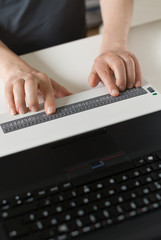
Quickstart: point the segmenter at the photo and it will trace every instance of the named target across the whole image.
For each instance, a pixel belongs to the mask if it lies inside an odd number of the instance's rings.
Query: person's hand
[[[44,106],[45,110],[48,115],[52,114],[56,111],[55,100],[54,102],[55,97],[62,97],[72,94],[68,90],[53,80],[48,77],[47,75],[36,70],[27,65],[24,65],[19,68],[15,67],[14,69],[10,70],[9,76],[5,84],[5,97],[9,112],[13,115],[18,113],[23,114],[27,112],[26,102],[27,102],[29,109],[34,112],[38,111],[39,109],[38,94],[41,93],[43,97],[44,101]]]
[[[128,51],[124,50],[115,50],[113,51],[108,51],[102,54],[96,58],[92,68],[92,70],[89,76],[89,82],[91,87],[95,87],[100,82],[98,81],[102,81],[112,96],[117,96],[119,95],[119,91],[123,91],[127,88],[140,87],[142,82],[142,79],[140,66],[138,61],[134,54]]]

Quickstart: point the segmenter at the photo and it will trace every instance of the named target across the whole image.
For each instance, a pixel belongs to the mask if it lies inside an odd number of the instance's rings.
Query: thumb
[[[65,88],[61,85],[57,83],[57,82],[52,79],[51,78],[51,82],[53,89],[55,97],[59,98],[71,95],[73,94],[70,92]]]
[[[96,72],[91,72],[88,79],[89,83],[91,87],[96,87],[100,81],[100,79]]]

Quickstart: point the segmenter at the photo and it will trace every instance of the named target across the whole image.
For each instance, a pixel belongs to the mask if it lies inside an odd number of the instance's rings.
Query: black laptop
[[[61,141],[45,145],[4,157],[0,158],[0,240],[7,240],[11,239],[20,240],[64,240],[68,239],[97,240],[157,240],[161,239],[161,110],[154,113],[116,124]]]

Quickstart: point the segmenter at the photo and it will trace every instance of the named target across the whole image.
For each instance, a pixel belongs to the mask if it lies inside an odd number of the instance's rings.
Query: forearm
[[[132,17],[133,5],[133,0],[100,0],[100,3],[103,21],[104,28],[103,33],[103,39],[101,47],[100,52],[103,53],[106,51],[114,49],[126,49],[127,47],[127,39]]]
[[[5,82],[9,78],[12,73],[13,69],[16,71],[19,71],[21,69],[22,65],[26,67],[26,70],[29,67],[27,63],[26,63],[17,55],[13,52],[1,41],[0,42],[0,75],[0,79],[4,80]]]

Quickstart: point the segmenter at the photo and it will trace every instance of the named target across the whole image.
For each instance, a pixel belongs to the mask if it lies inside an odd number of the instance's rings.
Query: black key
[[[146,195],[150,193],[150,191],[149,186],[143,186],[145,187],[141,187],[135,191],[141,196],[142,195]]]
[[[75,200],[77,200],[77,199],[73,200],[67,202],[65,202],[62,204],[62,208],[65,210],[73,209],[77,207],[77,202]]]
[[[11,200],[10,201],[10,207],[13,208],[11,207],[16,207],[22,204],[22,200],[18,199],[20,200],[13,199]]]
[[[61,223],[62,222],[71,221],[72,219],[71,212],[64,211],[66,212],[61,213],[58,215],[57,216],[58,221]]]
[[[157,160],[157,158],[152,154],[150,155],[145,156],[145,158],[143,158],[147,161],[145,162],[151,163]]]
[[[40,207],[46,207],[51,205],[51,200],[49,198],[45,198],[45,199],[40,200],[38,204]]]
[[[116,182],[120,183],[125,181],[129,179],[129,175],[126,173],[124,174],[120,174],[116,176]]]
[[[142,158],[137,159],[133,160],[134,163],[136,167],[138,167],[142,166],[146,164],[146,161]]]
[[[72,237],[76,237],[80,235],[81,233],[81,231],[79,230],[74,230],[70,232],[70,236]]]
[[[9,204],[8,200],[4,199],[0,201],[0,206],[3,206]]]
[[[142,174],[146,174],[152,172],[152,171],[151,167],[147,165],[147,166],[140,167],[139,170],[141,174],[142,176]]]
[[[144,204],[143,198],[137,198],[135,202],[136,202],[137,208],[143,208],[141,207],[145,206],[145,202]]]
[[[5,211],[10,209],[10,205],[3,205],[1,208],[2,211]]]
[[[123,183],[119,185],[118,193],[119,192],[124,192],[128,190],[128,184],[124,183],[126,184]]]
[[[152,87],[148,87],[147,90],[149,90],[150,93],[156,92],[155,91]]]
[[[151,194],[146,197],[149,199],[150,203],[155,202],[158,200],[155,195]]]
[[[8,236],[12,238],[13,237],[21,237],[27,234],[29,230],[27,226],[22,224],[20,220],[19,219],[15,219],[13,220],[9,220],[4,222],[5,227],[8,233]]]
[[[121,213],[119,213],[117,207],[116,206],[114,207],[110,207],[108,210],[110,216],[113,217],[117,216]],[[121,207],[122,207],[122,206],[121,205]]]
[[[77,196],[77,192],[74,190],[69,190],[71,191],[66,191],[62,193],[62,195],[64,199],[64,201],[75,198]]]
[[[104,187],[102,182],[100,181],[96,182],[95,182],[89,185],[89,186],[92,191],[96,191],[102,189],[104,188],[102,187]]]
[[[67,223],[66,223],[70,232],[73,231],[77,231],[78,230],[79,232],[78,226],[75,220],[74,220],[72,221],[71,221]]]
[[[135,179],[131,180],[127,182],[128,188],[129,189],[131,189],[139,187],[141,184],[139,180]]]
[[[36,217],[34,213],[30,213],[30,214],[25,215],[23,219],[23,222],[26,223],[30,223],[36,220]]]
[[[155,162],[150,165],[153,170],[157,170],[161,169],[161,164],[158,160],[157,162]]]
[[[133,210],[133,209],[130,204],[130,202],[125,202],[127,203],[123,203],[121,206],[121,208],[122,208],[124,212],[129,212]],[[117,215],[118,215],[118,214],[117,213]]]
[[[82,232],[85,233],[92,231],[92,227],[91,226],[87,226],[82,228]]]
[[[37,209],[37,204],[35,203],[30,203],[32,204],[22,205],[18,207],[15,207],[15,208],[8,210],[10,211],[2,212],[2,218],[7,218],[14,217],[24,214],[31,211],[31,212]],[[7,213],[7,215],[8,216],[4,217],[4,213]]]
[[[158,173],[156,172],[152,172],[151,175],[154,181],[155,179],[155,181],[158,180]]]
[[[68,239],[68,235],[66,234],[62,234],[58,236],[57,235],[57,240],[64,240]],[[51,239],[51,238],[50,237],[50,239]]]
[[[29,191],[28,192],[21,194],[20,197],[22,199],[31,198],[33,196],[33,192]]]
[[[64,200],[63,196],[60,194],[56,194],[54,195],[50,198],[52,203],[53,204],[61,202]]]
[[[46,196],[47,196],[46,190],[42,189],[43,190],[38,190],[34,192],[34,197],[37,198],[42,198]]]
[[[156,192],[155,195],[156,199],[159,201],[161,201],[161,192]]]
[[[156,191],[157,189],[155,185],[153,184],[155,183],[152,183],[148,185],[148,187],[150,190],[150,192]]]
[[[66,191],[72,188],[72,183],[70,182],[63,182],[65,183],[61,183],[59,187],[61,191]]]
[[[46,208],[41,210],[40,210],[35,213],[35,215],[36,219],[40,219],[48,217],[51,213],[51,208]]]
[[[52,213],[55,214],[61,213],[63,210],[62,205],[60,204],[56,205],[53,205],[51,208]]]
[[[24,203],[28,203],[26,204],[31,203],[35,201],[34,197],[31,197],[26,199],[25,198]]]
[[[138,211],[134,210],[133,210],[129,212],[125,215],[129,218],[131,218],[137,215],[138,213]]]
[[[52,227],[57,225],[58,224],[58,220],[57,217],[50,217],[45,219],[44,220],[44,225],[47,227]]]
[[[99,209],[98,204],[96,205],[97,204],[93,205],[95,204],[89,204],[83,207],[83,208],[86,214],[93,213],[91,212],[97,211]],[[97,209],[97,210],[96,210],[96,209]]]
[[[129,191],[125,193],[124,192],[124,196],[123,194],[125,200],[127,201],[133,199],[135,199],[137,197],[137,193],[134,191]]]
[[[90,193],[91,191],[90,187],[88,185],[84,185],[78,188],[77,189],[78,194],[79,192],[79,195],[82,195]]]
[[[42,221],[39,220],[35,222],[31,225],[32,231],[39,231],[44,229],[44,225]]]
[[[47,191],[50,195],[53,195],[59,192],[59,187],[57,186],[52,186],[48,188]]]
[[[130,179],[132,179],[140,176],[141,174],[139,170],[140,169],[134,168],[133,170],[129,171],[127,172],[129,173],[127,173]]]
[[[158,159],[160,160],[161,158],[161,151],[157,151],[155,154]]]

